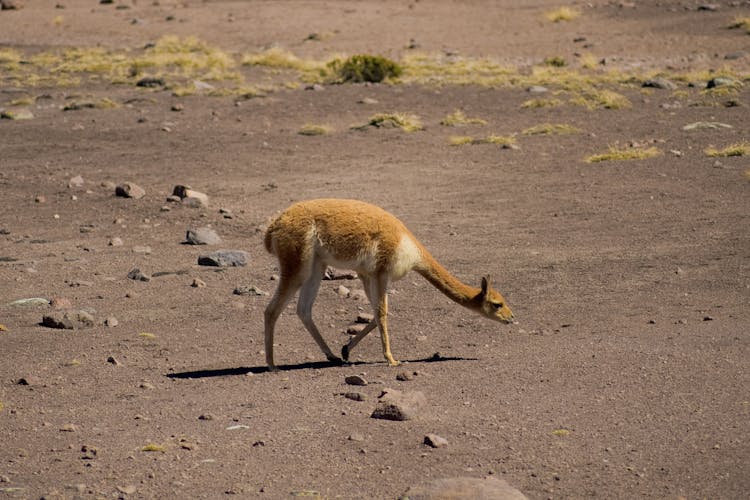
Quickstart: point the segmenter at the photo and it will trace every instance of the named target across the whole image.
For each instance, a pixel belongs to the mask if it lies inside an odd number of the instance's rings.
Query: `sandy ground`
[[[632,105],[622,109],[589,109],[571,104],[539,108],[521,106],[533,96],[522,86],[383,84],[322,85],[319,91],[284,85],[258,99],[189,95],[85,79],[77,87],[27,86],[4,79],[0,88],[0,110],[15,110],[18,96],[31,96],[33,119],[0,121],[0,498],[202,498],[245,497],[396,498],[410,487],[447,477],[500,477],[531,498],[746,498],[750,489],[750,192],[748,156],[710,157],[703,151],[749,141],[748,85],[716,99],[703,92],[710,70],[748,75],[750,35],[726,25],[750,12],[748,2],[713,2],[714,9],[695,1],[588,2],[574,21],[551,24],[543,14],[561,5],[555,2],[197,2],[28,2],[21,9],[0,11],[0,48],[31,54],[74,46],[136,51],[164,35],[192,36],[237,56],[278,45],[303,58],[322,59],[337,54],[374,53],[398,59],[413,50],[495,60],[525,72],[553,55],[578,64],[586,52],[622,71],[706,72],[704,80],[678,81],[676,90],[614,86]],[[488,273],[514,309],[516,325],[493,324],[456,305],[415,273],[393,284],[389,301],[393,352],[403,365],[393,369],[384,364],[376,332],[354,349],[352,366],[330,366],[289,307],[278,324],[276,355],[281,373],[265,372],[262,331],[267,296],[234,295],[234,288],[248,285],[273,294],[277,264],[263,249],[262,236],[267,219],[294,201],[318,197],[358,198],[380,205],[400,217],[444,266],[474,287]],[[320,292],[314,316],[330,345],[340,347],[349,338],[345,330],[368,304],[336,293],[341,284],[357,291],[358,281],[326,281]],[[423,392],[428,403],[414,420],[395,422],[369,418],[383,388]],[[93,314],[95,326],[71,330],[40,326],[53,306],[10,303],[38,297]],[[425,130],[409,133],[396,129],[351,130],[376,112],[409,112],[421,117]],[[660,155],[646,160],[588,163],[583,160],[616,144],[657,147]],[[222,248],[248,251],[249,265],[235,268],[198,267],[197,256]],[[175,185],[187,185],[210,196],[206,208],[165,201]],[[516,136],[516,150],[489,144],[452,146],[449,137],[493,135]],[[187,228],[212,227],[224,241],[210,248],[183,244]],[[544,123],[564,123],[580,130],[569,135],[523,135],[524,129]],[[111,109],[61,110],[74,99],[106,97],[119,105]],[[488,122],[458,129],[439,125],[455,109]],[[115,197],[114,186],[130,180],[146,189],[141,199]],[[250,84],[278,82],[278,72],[242,68]],[[326,123],[333,131],[312,138],[296,133],[306,123]],[[448,447],[433,449],[422,442],[428,432],[445,437]],[[732,128],[683,130],[695,122],[720,122]],[[370,383],[360,388],[344,384],[348,375],[360,375]],[[126,277],[134,267],[153,277],[146,283]],[[359,392],[364,401],[345,399],[344,392]]]

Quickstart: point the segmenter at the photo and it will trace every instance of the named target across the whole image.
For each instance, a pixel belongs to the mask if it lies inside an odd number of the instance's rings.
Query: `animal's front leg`
[[[377,319],[381,334],[381,338],[383,350],[383,354],[390,366],[398,366],[401,362],[395,360],[391,352],[388,332],[387,319],[387,294],[383,292],[380,296],[377,309]]]

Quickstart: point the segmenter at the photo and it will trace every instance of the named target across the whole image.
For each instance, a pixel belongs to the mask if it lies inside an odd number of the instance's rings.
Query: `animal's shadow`
[[[266,366],[254,366],[250,367],[243,367],[199,370],[173,373],[166,374],[166,377],[177,379],[190,379],[245,375],[249,373],[258,374],[265,373],[269,371]],[[359,361],[343,363],[339,363],[327,361],[322,361],[318,362],[307,362],[295,364],[282,365],[277,367],[280,371],[292,371],[310,369],[318,369],[348,366],[375,365],[384,363],[380,362],[371,362]],[[426,358],[405,361],[410,364],[425,363],[434,363],[454,361],[476,361],[478,358],[452,357],[447,357],[436,355]]]

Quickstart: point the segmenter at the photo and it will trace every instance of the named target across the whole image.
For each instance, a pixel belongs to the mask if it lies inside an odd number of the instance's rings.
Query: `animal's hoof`
[[[348,345],[344,345],[342,348],[341,352],[342,358],[345,362],[348,362],[349,360],[349,349]]]
[[[342,359],[337,356],[333,355],[329,355],[331,356],[327,356],[328,361],[334,364],[339,365],[343,364],[344,362]]]

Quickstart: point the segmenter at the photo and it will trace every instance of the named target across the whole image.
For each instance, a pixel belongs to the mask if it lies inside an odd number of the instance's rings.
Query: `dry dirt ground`
[[[552,107],[523,107],[534,95],[523,85],[345,84],[306,90],[304,85],[281,84],[252,99],[176,92],[85,78],[75,85],[30,84],[1,77],[0,110],[29,109],[34,118],[0,122],[0,498],[200,498],[247,497],[396,498],[409,488],[438,478],[494,476],[505,480],[531,498],[746,498],[750,493],[750,195],[748,156],[709,157],[704,150],[750,141],[749,36],[743,29],[726,29],[735,18],[750,15],[749,2],[644,1],[579,3],[580,18],[552,24],[543,14],[560,6],[559,2],[390,2],[87,1],[25,2],[21,9],[0,11],[0,47],[28,55],[71,47],[137,51],[165,35],[192,36],[237,57],[276,45],[308,60],[366,52],[400,59],[412,50],[470,58],[489,57],[524,74],[554,55],[579,68],[585,53],[596,55],[597,70],[705,74],[676,81],[677,89],[643,89],[638,79],[609,87],[631,102],[621,109],[587,109],[548,88],[565,103]],[[415,273],[394,284],[390,295],[392,348],[402,367],[387,367],[375,332],[354,349],[352,366],[330,366],[289,307],[278,324],[276,354],[281,373],[265,372],[262,331],[267,296],[234,296],[235,286],[252,286],[273,293],[276,263],[262,248],[262,229],[268,218],[296,200],[318,197],[358,198],[378,204],[400,217],[447,268],[474,286],[489,273],[518,318],[516,325],[491,324],[454,304]],[[347,341],[346,329],[367,304],[337,295],[338,280],[323,283],[314,314],[329,343],[339,347]],[[414,420],[395,422],[369,418],[385,387],[424,393],[428,404]],[[10,304],[26,298],[54,299],[94,314],[94,327],[63,331],[39,325],[52,306]],[[351,130],[377,112],[418,114],[425,130],[409,133],[396,129]],[[606,151],[609,145],[656,147],[660,154],[650,159],[586,163],[585,157]],[[219,248],[246,250],[250,264],[229,269],[197,266],[197,256]],[[179,183],[210,195],[208,207],[195,208],[165,201]],[[516,136],[516,150],[489,144],[451,146],[449,137],[494,135]],[[211,226],[224,241],[214,248],[184,245],[186,228]],[[717,94],[704,91],[711,70],[731,72],[746,84]],[[288,77],[283,70],[241,67],[249,83],[272,85]],[[580,132],[564,135],[523,135],[524,129],[544,123],[570,124]],[[456,129],[439,123],[456,109],[487,122]],[[113,186],[127,181],[143,186],[147,194],[138,200],[115,197]],[[106,98],[117,107],[62,111],[72,100]],[[297,133],[307,123],[328,124],[330,133],[310,137]],[[427,432],[447,438],[448,447],[433,449],[422,443]],[[695,122],[722,122],[732,128],[683,130]],[[348,375],[362,375],[370,385],[354,388],[343,383]],[[149,283],[127,279],[133,267],[153,276]],[[355,390],[365,397],[357,402],[340,395]],[[83,185],[68,187],[73,177],[82,176]]]

